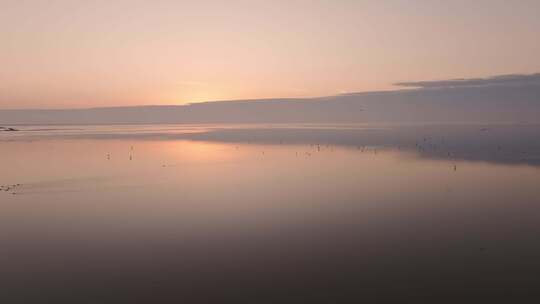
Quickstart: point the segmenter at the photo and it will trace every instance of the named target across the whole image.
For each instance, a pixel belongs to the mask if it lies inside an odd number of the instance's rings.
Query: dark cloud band
[[[406,82],[395,83],[395,85],[405,87],[428,88],[436,88],[459,87],[481,86],[504,85],[525,85],[536,84],[540,85],[540,73],[526,75],[522,74],[503,75],[486,78],[458,79],[435,81],[428,81]]]

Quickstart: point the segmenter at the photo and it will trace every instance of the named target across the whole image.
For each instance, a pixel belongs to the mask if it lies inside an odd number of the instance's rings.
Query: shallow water
[[[540,268],[540,241],[540,172],[536,126],[291,126],[20,126],[21,131],[0,134],[0,183],[6,191],[0,191],[0,282],[5,292],[0,295],[13,303],[46,300],[95,303],[188,301],[193,302],[224,301],[275,303],[306,301],[342,302],[398,300],[475,301],[482,297],[494,300],[531,296],[536,290],[535,280]]]

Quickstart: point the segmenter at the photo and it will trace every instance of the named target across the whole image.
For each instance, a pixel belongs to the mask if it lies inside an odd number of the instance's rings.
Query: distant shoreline
[[[173,106],[139,106],[83,109],[0,110],[0,121],[4,126],[29,125],[85,125],[140,124],[215,124],[302,123],[391,123],[399,124],[410,123],[539,123],[540,111],[540,83],[525,82],[520,85],[459,86],[451,87],[415,89],[331,96],[318,98],[274,99],[210,102]]]

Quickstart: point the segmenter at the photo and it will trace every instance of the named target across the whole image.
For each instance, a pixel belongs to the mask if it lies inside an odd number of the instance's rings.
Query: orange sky
[[[110,1],[54,0],[48,1],[2,0],[0,4],[0,108],[43,108],[111,106],[151,104],[175,104],[211,100],[332,95],[347,92],[390,89],[392,83],[400,81],[476,77],[510,73],[531,73],[540,71],[540,17],[540,1],[526,0],[513,2],[496,0],[472,1],[412,1],[310,0],[152,1],[122,0]]]

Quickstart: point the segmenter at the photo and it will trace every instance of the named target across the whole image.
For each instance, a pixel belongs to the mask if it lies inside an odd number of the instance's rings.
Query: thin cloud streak
[[[536,73],[534,74],[515,74],[501,75],[485,78],[456,79],[432,81],[421,81],[403,82],[395,83],[394,85],[403,87],[428,88],[445,88],[460,87],[483,86],[513,85],[529,85],[540,84],[540,73]]]

